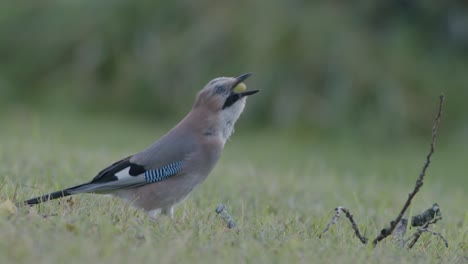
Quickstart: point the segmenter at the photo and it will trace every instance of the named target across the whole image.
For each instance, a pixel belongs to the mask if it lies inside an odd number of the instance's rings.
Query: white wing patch
[[[130,166],[122,170],[117,173],[113,174],[117,177],[118,181],[120,180],[124,180],[126,178],[131,178],[138,177],[142,175],[143,175],[143,173],[139,175],[133,176],[129,174],[130,168]]]

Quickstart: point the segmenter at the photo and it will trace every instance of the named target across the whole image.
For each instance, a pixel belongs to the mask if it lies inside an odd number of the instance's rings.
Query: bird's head
[[[193,110],[200,109],[217,117],[221,124],[222,125],[233,126],[239,117],[243,110],[246,102],[246,97],[256,93],[260,90],[247,90],[246,85],[242,82],[252,75],[250,72],[236,77],[221,77],[211,80],[198,94],[193,107]]]
[[[240,114],[244,107],[247,96],[257,93],[260,90],[246,90],[246,85],[242,82],[252,75],[250,72],[236,77],[221,77],[211,80],[198,94],[193,107],[197,108],[201,107],[216,113],[231,112]]]

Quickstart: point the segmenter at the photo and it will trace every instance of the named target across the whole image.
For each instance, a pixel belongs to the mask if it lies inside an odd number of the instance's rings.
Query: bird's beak
[[[252,75],[251,73],[246,73],[234,78],[236,80],[235,81],[232,87],[230,95],[227,97],[222,109],[224,109],[231,106],[232,105],[240,99],[246,96],[250,96],[260,91],[259,90],[255,90],[247,91],[246,89],[246,85],[242,82]]]
[[[235,77],[236,81],[236,84],[240,83],[244,81],[249,78],[252,74],[253,73],[246,73],[244,74],[243,74],[237,77]]]
[[[234,78],[236,79],[236,80],[233,86],[232,94],[235,95],[242,97],[252,95],[258,92],[260,91],[258,90],[254,90],[246,91],[246,87],[244,83],[243,85],[243,81],[244,81],[252,75],[252,73],[246,73]]]

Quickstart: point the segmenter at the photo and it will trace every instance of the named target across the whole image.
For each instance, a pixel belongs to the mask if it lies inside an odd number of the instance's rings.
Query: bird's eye
[[[217,85],[215,88],[215,93],[218,94],[222,94],[226,93],[226,88],[225,86],[220,84],[221,85]]]

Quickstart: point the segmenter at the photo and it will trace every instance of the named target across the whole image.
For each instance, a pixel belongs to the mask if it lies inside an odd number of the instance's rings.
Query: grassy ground
[[[332,216],[334,206],[343,205],[350,209],[364,233],[373,238],[382,227],[395,217],[413,186],[428,149],[430,123],[427,138],[420,142],[400,141],[372,144],[365,140],[351,139],[332,141],[313,134],[309,136],[248,130],[240,125],[228,144],[217,167],[204,184],[177,208],[174,222],[166,218],[151,223],[144,213],[127,206],[117,199],[92,194],[75,196],[72,203],[54,201],[32,209],[22,208],[13,216],[0,215],[0,263],[168,263],[238,263],[243,262],[290,263],[413,263],[417,262],[462,263],[468,261],[468,180],[466,176],[467,143],[457,144],[441,138],[422,190],[416,197],[410,210],[415,214],[427,209],[435,202],[440,204],[444,219],[432,228],[444,234],[449,242],[449,249],[438,239],[425,233],[413,250],[402,250],[388,239],[375,249],[362,245],[353,235],[348,222],[342,219],[321,239],[316,238]],[[104,166],[119,158],[136,152],[161,135],[170,125],[148,124],[136,121],[129,123],[109,119],[93,120],[24,115],[2,119],[0,143],[0,201],[11,199],[20,200],[89,180]],[[241,230],[239,234],[226,229],[224,224],[213,212],[219,202],[225,203]]]

